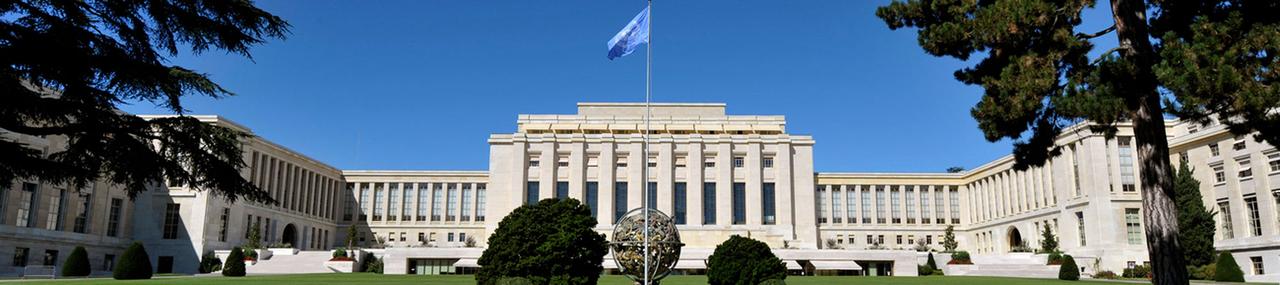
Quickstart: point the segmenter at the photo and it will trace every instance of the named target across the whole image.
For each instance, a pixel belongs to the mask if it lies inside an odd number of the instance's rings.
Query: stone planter
[[[324,265],[326,269],[332,272],[339,273],[353,273],[356,266],[356,261],[352,260],[353,261],[325,261]]]
[[[295,255],[299,252],[297,249],[293,248],[269,248],[268,251],[271,252],[271,255]]]
[[[257,255],[258,260],[268,260],[273,256],[273,252],[272,250],[264,249],[255,249],[256,253],[257,251],[258,257]]]

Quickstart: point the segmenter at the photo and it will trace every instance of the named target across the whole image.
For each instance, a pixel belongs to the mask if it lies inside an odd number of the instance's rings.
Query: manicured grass
[[[178,285],[223,284],[233,283],[239,285],[264,284],[357,284],[362,285],[387,284],[471,285],[475,283],[472,275],[417,276],[411,275],[382,275],[358,273],[356,274],[314,274],[292,275],[254,276],[238,278],[230,278],[218,276],[200,277],[166,277],[149,280],[139,280],[127,281],[104,279],[96,279],[35,281],[39,283],[68,284],[171,284]],[[1101,284],[1126,284],[1113,282],[1081,281],[1074,282],[1045,279],[1032,279],[1016,278],[944,276],[910,277],[815,276],[790,276],[786,280],[789,285],[867,284],[907,285],[916,284],[1008,285]],[[663,285],[700,285],[707,284],[705,276],[672,276],[663,280]],[[632,285],[631,281],[622,276],[610,275],[601,279],[600,285]]]

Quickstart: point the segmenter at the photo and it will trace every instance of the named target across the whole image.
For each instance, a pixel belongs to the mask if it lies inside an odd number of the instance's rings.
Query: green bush
[[[1207,265],[1201,266],[1188,266],[1188,272],[1191,276],[1192,279],[1203,280],[1214,280],[1216,273],[1216,264],[1211,263]]]
[[[248,260],[252,260],[257,261],[258,259],[258,253],[256,248],[247,246],[242,248],[243,257]]]
[[[344,258],[348,257],[347,251],[343,248],[336,248],[332,255],[332,258],[336,259],[340,258]]]
[[[81,246],[76,246],[64,263],[62,269],[62,276],[73,277],[80,277],[89,276],[91,272],[90,266],[86,250]]]
[[[153,268],[148,254],[142,244],[138,242],[133,242],[124,252],[119,258],[113,272],[113,278],[120,280],[149,279],[153,276]]]
[[[921,276],[928,276],[933,274],[934,270],[926,265],[919,265],[917,266],[918,270],[918,275]]]
[[[201,273],[210,273],[218,271],[222,269],[222,262],[216,255],[213,251],[208,251],[201,257],[201,261],[198,270]]]
[[[383,274],[383,261],[372,253],[365,253],[364,257],[365,263],[363,272]]]
[[[928,256],[925,266],[927,266],[931,271],[938,271],[938,268],[936,262],[932,253],[929,253]]]
[[[1098,272],[1093,275],[1093,278],[1098,279],[1118,279],[1119,277],[1113,272],[1108,270],[1104,270]]]
[[[1149,266],[1143,265],[1137,265],[1132,268],[1127,268],[1122,271],[1122,276],[1126,278],[1150,278],[1151,271]]]
[[[957,251],[952,254],[951,259],[947,264],[972,264],[971,260],[970,255],[967,251]]]
[[[605,237],[594,230],[598,222],[591,215],[591,208],[575,199],[547,199],[534,204],[519,207],[504,217],[487,241],[488,245],[478,261],[480,268],[475,277],[477,285],[493,285],[504,277],[524,277],[536,284],[546,284],[554,281],[572,285],[596,284],[603,271],[602,263],[608,250]]]
[[[708,259],[708,266],[707,277],[710,285],[746,285],[759,284],[765,280],[786,278],[786,267],[782,262],[769,248],[765,243],[750,238],[734,235],[727,240],[717,246],[712,254]]]
[[[1214,281],[1222,282],[1244,282],[1243,273],[1231,254],[1228,252],[1222,252],[1217,259]]]
[[[1047,264],[1050,265],[1058,265],[1062,264],[1062,254],[1058,252],[1050,252],[1047,259]]]
[[[759,285],[786,285],[785,281],[781,279],[769,279],[760,283]]]
[[[506,277],[498,279],[496,285],[533,285],[532,281],[527,278],[519,277]]]
[[[1062,258],[1063,262],[1060,267],[1058,279],[1062,280],[1079,280],[1080,271],[1073,257],[1069,255],[1063,255]]]
[[[225,264],[222,270],[222,276],[239,277],[245,276],[245,260],[244,251],[239,247],[234,247],[231,251]]]

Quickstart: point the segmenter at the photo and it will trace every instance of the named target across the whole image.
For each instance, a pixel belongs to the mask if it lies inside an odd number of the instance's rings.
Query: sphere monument
[[[647,275],[650,284],[658,284],[660,280],[670,274],[679,258],[683,246],[673,220],[665,214],[655,209],[634,209],[625,214],[615,225],[610,244],[614,260],[622,273],[641,284]],[[645,231],[648,227],[648,250],[649,271],[645,273]],[[648,224],[644,223],[647,214]]]

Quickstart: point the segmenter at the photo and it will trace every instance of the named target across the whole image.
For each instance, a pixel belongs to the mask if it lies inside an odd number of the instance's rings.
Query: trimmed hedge
[[[89,276],[91,272],[90,266],[86,250],[81,246],[77,246],[70,254],[63,265],[61,275],[69,277],[80,277]]]
[[[1224,282],[1244,282],[1243,273],[1233,256],[1228,252],[1222,252],[1217,259],[1216,268],[1214,279],[1215,281]]]
[[[937,271],[939,269],[932,253],[929,253],[928,256],[927,261],[925,265],[933,271]]]
[[[967,264],[972,264],[970,254],[966,251],[957,251],[952,254],[951,259],[947,264],[958,264],[962,265]]]
[[[1079,280],[1080,271],[1073,257],[1069,255],[1063,255],[1062,258],[1063,262],[1060,267],[1058,279],[1063,280],[1070,280],[1072,281]]]
[[[216,255],[213,251],[208,251],[202,256],[200,264],[198,271],[201,273],[210,273],[218,271],[222,269],[222,262]]]
[[[135,242],[128,247],[120,257],[113,272],[113,278],[119,280],[150,279],[153,275],[154,271],[148,254],[142,244],[138,242]]]
[[[222,270],[222,275],[230,277],[240,277],[245,276],[245,258],[243,250],[239,247],[233,247]]]
[[[717,246],[712,254],[708,259],[708,266],[707,277],[710,285],[742,285],[757,284],[772,279],[783,279],[787,278],[785,265],[770,249],[765,243],[737,235],[733,235],[727,240]]]

